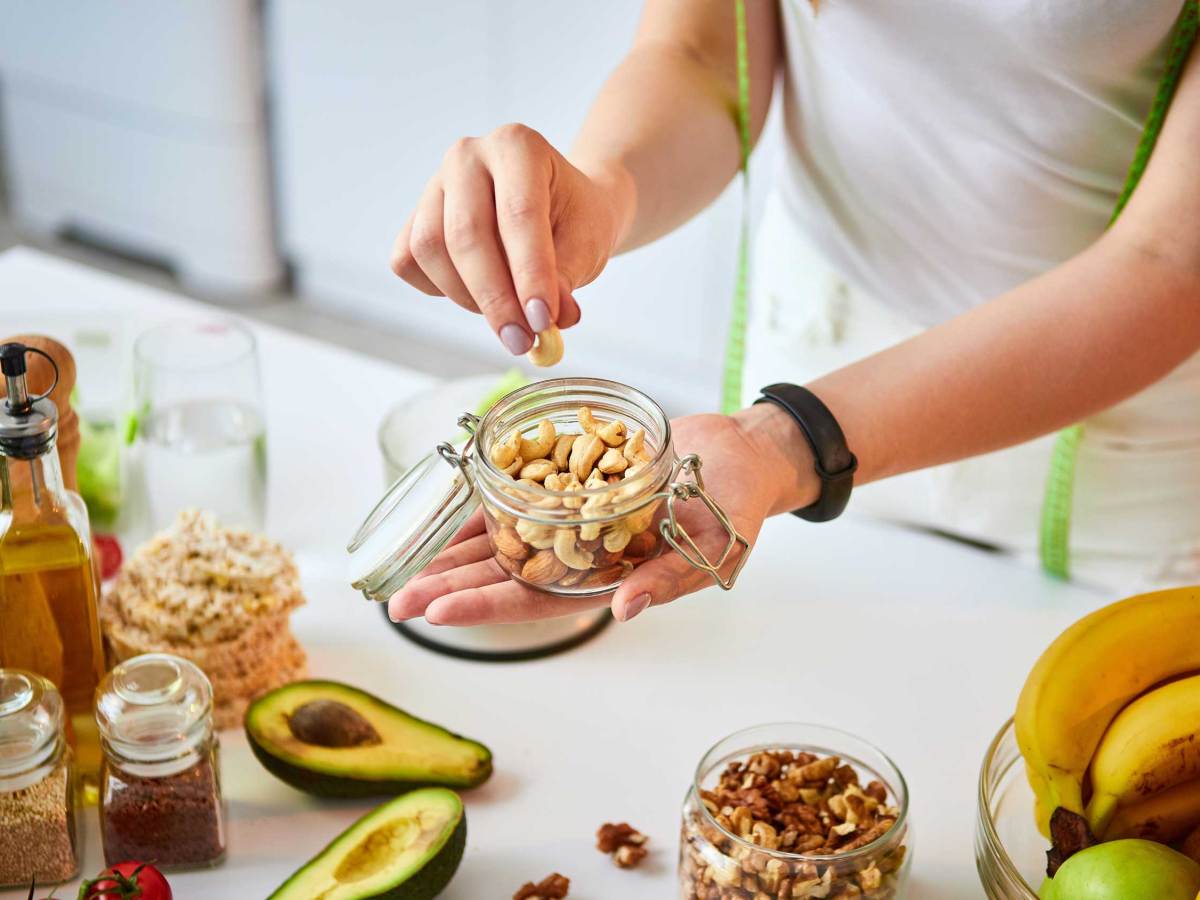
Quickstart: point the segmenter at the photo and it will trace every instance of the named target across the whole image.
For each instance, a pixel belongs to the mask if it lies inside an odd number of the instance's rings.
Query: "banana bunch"
[[[1034,666],[1021,693],[1015,718],[1016,735],[1035,796],[1038,827],[1049,837],[1049,818],[1059,806],[1086,817],[1094,835],[1104,841],[1136,836],[1171,844],[1200,827],[1200,668],[1200,586],[1196,586],[1138,595],[1098,610],[1069,627],[1049,647]]]

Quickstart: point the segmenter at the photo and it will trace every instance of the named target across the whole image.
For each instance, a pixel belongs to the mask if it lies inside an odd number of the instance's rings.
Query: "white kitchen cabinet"
[[[564,3],[551,0],[446,0],[434,4],[380,0],[272,0],[265,11],[280,238],[304,300],[337,312],[380,321],[407,337],[430,337],[503,362],[508,358],[485,325],[444,300],[429,299],[394,277],[386,267],[391,243],[448,146],[461,135],[480,135],[509,120],[529,123],[561,149],[570,145],[596,92],[633,37],[641,0],[613,0],[607,3]],[[707,212],[664,241],[613,261],[597,282],[578,292],[584,320],[568,334],[564,374],[596,374],[625,380],[642,387],[676,410],[713,408],[717,404],[720,364],[731,297],[740,199],[735,187]]]
[[[118,4],[65,0],[40,0],[36,3],[7,3],[0,15],[0,73],[6,165],[12,212],[24,230],[45,234],[71,230],[102,243],[168,262],[188,287],[234,297],[273,286],[283,272],[274,241],[258,2],[254,0],[127,0]]]

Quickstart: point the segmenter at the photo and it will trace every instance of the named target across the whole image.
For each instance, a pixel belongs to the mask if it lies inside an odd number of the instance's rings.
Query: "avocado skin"
[[[465,810],[452,835],[434,857],[409,879],[382,893],[362,896],[356,900],[432,900],[442,893],[457,872],[464,854],[467,836],[467,824]],[[268,900],[275,897],[291,886],[303,886],[303,874],[305,869],[328,850],[328,846],[307,862],[274,892]],[[338,835],[331,844],[342,836]]]
[[[445,778],[426,780],[365,779],[340,775],[294,764],[275,756],[260,743],[251,725],[252,715],[260,706],[272,702],[278,693],[286,691],[296,683],[285,685],[261,696],[248,707],[244,717],[244,729],[252,752],[265,769],[286,784],[313,796],[333,798],[355,798],[400,795],[424,787],[446,787],[465,789],[476,787],[489,779],[493,771],[491,751],[483,744],[449,731],[436,724],[412,715],[367,692],[340,682],[324,680],[307,680],[303,685],[329,692],[331,698],[336,699],[338,694],[351,693],[444,732],[448,738],[463,741],[479,748],[483,758],[480,767],[468,777],[454,780]]]

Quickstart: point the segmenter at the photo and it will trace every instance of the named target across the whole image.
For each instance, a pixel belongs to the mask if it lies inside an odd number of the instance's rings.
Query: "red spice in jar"
[[[207,754],[199,762],[180,772],[158,777],[140,777],[121,770],[108,761],[106,767],[101,816],[104,851],[107,865],[130,859],[152,860],[159,868],[207,866],[220,861],[225,851],[224,815],[219,784],[212,754]]]

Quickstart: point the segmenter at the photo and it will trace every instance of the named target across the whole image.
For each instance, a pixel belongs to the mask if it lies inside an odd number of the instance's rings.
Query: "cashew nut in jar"
[[[577,546],[576,533],[573,528],[558,528],[554,536],[553,547],[555,554],[564,564],[573,569],[591,569],[594,554]]]
[[[539,460],[548,457],[554,448],[557,437],[555,426],[549,419],[544,419],[539,422],[537,438],[533,440],[521,437],[519,447],[519,455],[527,461]]]

